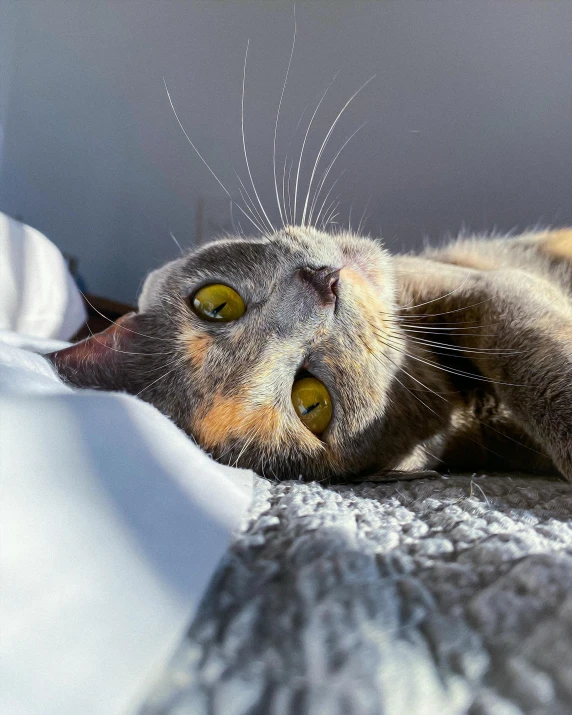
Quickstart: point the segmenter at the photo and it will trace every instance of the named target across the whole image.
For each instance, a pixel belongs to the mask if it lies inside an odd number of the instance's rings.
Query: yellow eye
[[[314,377],[304,377],[294,382],[292,389],[292,401],[295,410],[303,424],[312,432],[317,435],[321,434],[328,426],[331,420],[332,414],[332,405],[330,395],[324,384]]]
[[[224,321],[224,322],[236,320],[244,314],[246,309],[243,299],[235,290],[228,286],[223,284],[211,284],[203,287],[195,294],[192,300],[192,305],[195,311],[200,317],[210,321]]]

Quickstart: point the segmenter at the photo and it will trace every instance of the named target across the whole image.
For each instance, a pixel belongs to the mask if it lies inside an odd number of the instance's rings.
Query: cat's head
[[[348,233],[328,234],[310,228],[287,227],[268,237],[225,239],[208,244],[153,272],[147,279],[139,300],[139,312],[91,339],[51,356],[59,371],[73,384],[128,390],[155,404],[219,461],[251,468],[268,477],[313,479],[358,472],[371,466],[373,435],[386,409],[390,382],[401,361],[401,345],[394,312],[394,284],[390,257],[377,242]]]

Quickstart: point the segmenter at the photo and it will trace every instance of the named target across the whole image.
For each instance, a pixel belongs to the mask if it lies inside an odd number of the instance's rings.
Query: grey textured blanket
[[[465,477],[331,488],[294,482],[272,484],[259,480],[249,522],[238,536],[215,579],[185,642],[145,706],[143,713],[246,715],[454,714],[497,715],[572,713],[572,486],[554,480],[514,477]]]

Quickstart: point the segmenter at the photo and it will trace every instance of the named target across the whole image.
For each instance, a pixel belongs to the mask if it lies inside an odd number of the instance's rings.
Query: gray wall
[[[292,2],[149,0],[0,0],[0,121],[5,139],[0,154],[0,208],[46,232],[64,251],[74,254],[92,292],[132,301],[147,270],[178,254],[169,230],[185,245],[229,222],[225,195],[188,145],[171,112],[163,86],[165,76],[186,130],[226,186],[236,191],[235,168],[246,179],[240,134],[240,96],[244,50],[250,37],[246,93],[246,132],[251,165],[262,199],[272,217],[277,216],[272,176],[272,141],[275,113],[292,40]],[[355,221],[371,196],[366,227],[372,234],[382,234],[391,247],[417,247],[426,236],[435,240],[466,225],[473,230],[524,228],[538,222],[560,224],[572,221],[572,2],[405,1],[397,2],[297,2],[298,40],[284,101],[279,138],[279,167],[293,135],[290,151],[297,150],[313,106],[336,71],[340,71],[315,120],[308,139],[302,177],[307,178],[314,157],[333,117],[349,96],[372,74],[378,75],[349,108],[332,136],[332,150],[365,120],[366,125],[340,157],[338,170],[347,170],[337,186],[343,191],[339,220],[347,221],[350,203]],[[309,102],[303,121],[295,134],[300,115]]]

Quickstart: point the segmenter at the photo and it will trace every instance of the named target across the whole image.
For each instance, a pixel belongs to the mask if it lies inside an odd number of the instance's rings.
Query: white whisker
[[[332,184],[325,197],[319,212],[318,213],[315,220],[315,224],[319,226],[320,217],[324,209],[330,195],[338,182],[346,172],[348,170],[344,169],[337,178]],[[309,225],[312,225],[310,221],[309,219]]]
[[[295,224],[297,215],[297,197],[300,171],[304,150],[308,135],[314,119],[328,91],[340,72],[338,70],[323,93],[310,119],[302,144],[297,168],[295,185],[294,198],[294,214],[293,219]]]
[[[302,215],[302,225],[304,225],[306,212],[307,207],[311,190],[311,186],[314,178],[317,167],[324,150],[335,127],[348,106],[359,93],[374,79],[375,75],[374,75],[367,80],[362,85],[347,101],[342,108],[334,120],[323,141],[318,153],[310,178],[306,198]]]
[[[170,236],[177,246],[179,248],[181,255],[184,255],[184,252],[179,242],[174,235],[171,229],[169,232]]]
[[[285,224],[285,218],[279,198],[276,171],[276,146],[279,118],[283,99],[288,78],[295,47],[297,27],[296,23],[295,6],[294,7],[294,32],[292,45],[286,73],[278,106],[274,131],[273,146],[273,165],[274,181],[277,203],[283,227]]]
[[[355,135],[364,127],[366,123],[364,123],[356,129],[346,140],[342,145],[331,161],[323,175],[320,181],[311,203],[310,212],[308,220],[308,225],[312,225],[312,218],[316,204],[325,182],[329,174],[337,159],[343,150]],[[318,222],[318,218],[316,218],[316,223]]]
[[[369,204],[371,200],[371,196],[370,196],[367,201],[363,211],[359,222],[358,225],[356,233],[360,236],[362,229],[362,225],[365,219],[366,220],[366,214]]]
[[[241,187],[239,190],[242,198],[245,203],[245,206],[251,214],[252,216],[256,216],[257,220],[260,224],[264,225],[264,219],[250,195],[240,176],[235,172],[236,175]]]
[[[288,173],[287,192],[288,196],[289,212],[289,223],[293,225],[295,222],[293,215],[292,205],[291,188],[291,174],[293,166],[293,158],[290,162],[290,165]]]
[[[324,216],[322,220],[322,226],[326,226],[334,212],[335,212],[339,205],[340,193],[333,198],[328,207],[324,213]]]
[[[247,59],[250,39],[248,40],[245,55],[243,71],[242,91],[241,108],[241,128],[243,148],[247,170],[255,196],[267,222],[271,232],[274,232],[274,228],[271,221],[268,217],[260,199],[254,183],[248,159],[246,145],[244,125],[244,111],[245,89],[245,82]]]
[[[179,118],[171,97],[165,78],[163,77],[164,84],[170,105],[177,121],[185,137],[195,152],[229,198],[232,199],[231,195],[227,189],[218,177],[191,140]]]

